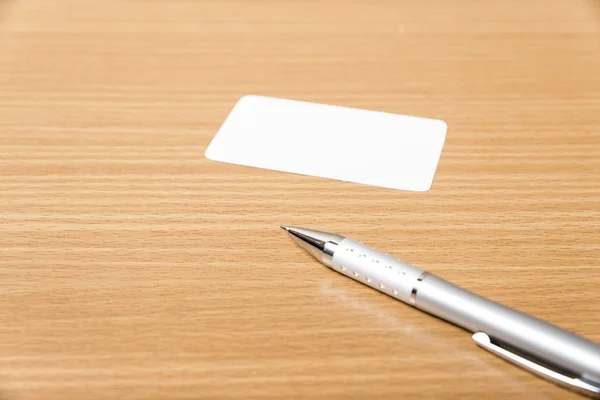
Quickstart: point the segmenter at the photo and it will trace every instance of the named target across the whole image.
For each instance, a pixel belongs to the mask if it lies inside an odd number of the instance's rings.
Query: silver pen
[[[420,269],[351,239],[335,234],[302,228],[282,226],[299,245],[318,260],[330,268],[392,297],[474,333],[472,338],[481,347],[513,364],[555,383],[593,397],[600,397],[600,345],[549,323],[479,296]]]

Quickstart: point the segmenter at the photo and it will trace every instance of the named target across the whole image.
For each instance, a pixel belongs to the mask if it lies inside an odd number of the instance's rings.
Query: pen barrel
[[[432,274],[427,274],[416,286],[415,306],[420,309],[472,332],[484,332],[494,341],[508,345],[516,351],[549,365],[591,381],[600,383],[600,345],[559,327],[477,295],[448,282]]]
[[[482,332],[488,335],[492,341],[510,348],[517,353],[569,375],[600,383],[600,345],[556,326],[472,293],[440,278],[361,243],[345,237],[336,247],[330,268],[377,290],[472,332]]]

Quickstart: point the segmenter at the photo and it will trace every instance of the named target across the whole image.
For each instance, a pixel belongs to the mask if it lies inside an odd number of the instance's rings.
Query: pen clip
[[[488,335],[483,332],[477,332],[471,338],[481,347],[505,360],[514,364],[523,369],[539,376],[556,384],[575,390],[582,392],[587,395],[595,397],[600,395],[600,387],[577,378],[570,377],[561,373],[557,372],[514,353],[507,350],[493,343]]]

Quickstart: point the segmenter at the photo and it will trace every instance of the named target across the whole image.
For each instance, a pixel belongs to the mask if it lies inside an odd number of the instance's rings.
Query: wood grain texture
[[[596,0],[418,1],[381,0],[279,1],[269,0],[147,1],[16,0],[0,2],[0,399],[86,399],[353,398],[558,399],[579,397],[540,380],[476,348],[467,333],[326,270],[297,248],[278,228],[280,223],[320,228],[345,234],[447,278],[478,293],[540,317],[600,342],[600,5]],[[237,99],[244,94],[259,94],[445,119],[450,129],[432,191],[409,193],[215,163],[203,158],[204,150]]]

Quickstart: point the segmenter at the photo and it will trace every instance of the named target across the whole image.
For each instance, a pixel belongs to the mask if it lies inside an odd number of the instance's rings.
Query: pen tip
[[[281,225],[280,227],[285,230],[288,231],[289,231],[290,228],[284,225]]]

